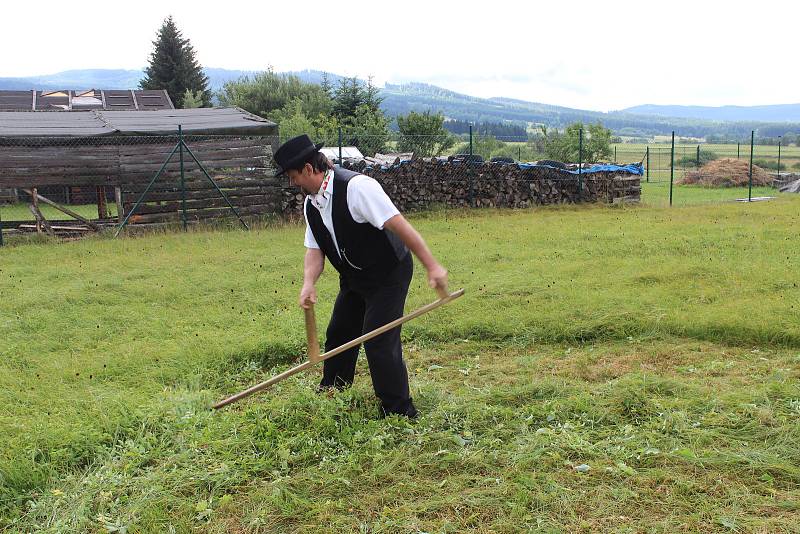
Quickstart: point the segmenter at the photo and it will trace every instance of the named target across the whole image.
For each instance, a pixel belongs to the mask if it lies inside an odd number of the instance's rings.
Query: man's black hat
[[[309,155],[319,150],[325,143],[320,143],[316,145],[312,142],[308,135],[303,134],[288,140],[280,146],[274,154],[274,158],[278,166],[276,176],[283,174],[287,169],[291,169],[307,159]]]

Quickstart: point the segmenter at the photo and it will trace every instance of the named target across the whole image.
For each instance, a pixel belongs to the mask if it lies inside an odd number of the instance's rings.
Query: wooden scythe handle
[[[309,302],[309,307],[304,309],[305,315],[305,322],[307,338],[308,355],[309,359],[312,363],[317,363],[320,359],[320,350],[317,332],[317,328],[313,304]]]
[[[236,394],[213,405],[213,409],[218,409],[265,389],[293,375],[310,368],[316,363],[335,356],[347,350],[415,318],[431,311],[460,297],[465,293],[463,288],[439,299],[387,324],[327,352],[319,356],[316,362],[309,360],[295,367],[289,369],[271,378],[248,389]]]

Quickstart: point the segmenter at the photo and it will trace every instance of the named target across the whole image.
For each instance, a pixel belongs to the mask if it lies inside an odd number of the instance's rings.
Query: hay
[[[749,161],[730,158],[723,158],[709,162],[696,171],[687,171],[683,179],[676,183],[681,184],[695,184],[710,187],[736,187],[747,186],[749,182]],[[764,186],[772,185],[772,177],[760,167],[753,165],[753,185]]]

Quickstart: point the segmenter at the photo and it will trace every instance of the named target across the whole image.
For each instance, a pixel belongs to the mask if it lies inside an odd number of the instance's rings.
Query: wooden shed
[[[272,122],[235,107],[218,108],[168,109],[149,111],[94,110],[88,111],[0,111],[0,203],[13,190],[18,201],[26,201],[30,197],[23,191],[36,188],[39,194],[67,204],[98,203],[98,218],[103,219],[105,200],[121,199],[120,212],[162,166],[177,141],[176,133],[180,125],[192,151],[208,171],[221,178],[231,178],[236,182],[259,187],[274,183],[272,168],[272,154],[278,143],[278,126]],[[180,164],[175,156],[163,174],[161,193],[175,185]],[[201,189],[199,181],[205,175],[186,155],[186,175],[192,187]],[[266,199],[250,198],[242,202],[268,210]],[[216,207],[216,202],[195,202],[196,207]],[[160,219],[169,220],[172,214],[164,213]],[[12,224],[7,221],[2,224],[7,227]]]

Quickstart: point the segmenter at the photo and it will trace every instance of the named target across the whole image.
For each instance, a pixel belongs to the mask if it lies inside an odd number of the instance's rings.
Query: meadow
[[[301,361],[305,348],[303,317],[295,301],[302,278],[302,226],[270,224],[249,232],[226,228],[151,234],[117,240],[101,237],[56,244],[47,239],[0,248],[0,528],[12,532],[676,532],[797,532],[800,516],[800,247],[796,246],[800,198],[787,196],[749,205],[731,202],[694,206],[570,206],[517,210],[432,211],[411,217],[450,273],[452,288],[466,287],[466,297],[404,326],[405,353],[420,419],[380,419],[363,357],[352,389],[334,395],[315,393],[318,371],[309,372],[216,413],[209,404]],[[322,334],[338,284],[329,265],[320,281],[317,314]],[[407,311],[436,299],[417,264]]]
[[[646,151],[649,147],[650,155],[649,163],[650,171],[647,176],[651,182],[668,182],[670,178],[671,146],[668,142],[652,144],[632,143],[611,144],[612,152],[616,150],[616,161],[620,163],[647,162]],[[750,143],[732,144],[686,144],[676,142],[673,173],[675,181],[682,178],[686,170],[696,170],[697,147],[700,146],[701,162],[712,153],[715,158],[736,158],[750,163]],[[769,172],[777,172],[778,158],[778,145],[761,145],[755,144],[753,151],[754,165],[759,165]],[[780,169],[782,173],[793,172],[800,172],[800,146],[782,146],[780,150]]]

